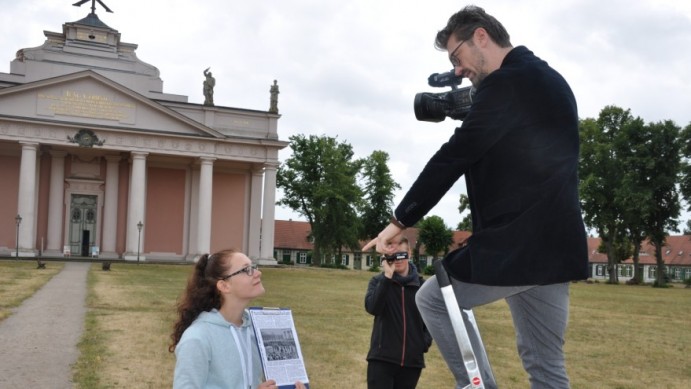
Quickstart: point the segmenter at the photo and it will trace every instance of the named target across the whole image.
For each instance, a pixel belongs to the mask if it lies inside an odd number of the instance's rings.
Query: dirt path
[[[78,358],[77,344],[82,333],[85,314],[86,280],[91,263],[68,262],[63,269],[31,297],[24,302],[14,313],[0,324],[0,388],[28,388],[73,389],[71,366]]]

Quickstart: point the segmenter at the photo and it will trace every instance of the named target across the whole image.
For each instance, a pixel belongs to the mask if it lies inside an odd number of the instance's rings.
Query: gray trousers
[[[516,336],[518,353],[529,376],[532,389],[555,388],[569,388],[569,381],[565,367],[563,349],[564,340],[568,319],[569,295],[569,283],[539,286],[502,287],[471,284],[452,279],[453,289],[461,309],[468,309],[503,299],[508,303],[513,320]],[[469,382],[452,326],[436,277],[432,277],[426,280],[416,295],[416,303],[426,325],[453,375],[456,379],[457,389],[464,388]]]

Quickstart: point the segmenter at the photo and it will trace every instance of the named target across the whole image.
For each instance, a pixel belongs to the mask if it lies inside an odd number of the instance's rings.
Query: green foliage
[[[691,124],[689,124],[680,132],[679,137],[681,148],[681,156],[682,158],[680,170],[680,191],[687,203],[687,211],[691,211]],[[691,234],[691,219],[687,224],[689,234]]]
[[[441,217],[433,215],[425,218],[417,224],[418,230],[418,238],[421,243],[425,245],[426,254],[436,257],[440,253],[446,253],[449,247],[453,242],[453,231],[445,225],[444,221]]]
[[[662,246],[668,230],[676,228],[680,208],[677,190],[678,178],[681,172],[679,130],[671,121],[645,124],[642,119],[633,117],[629,111],[613,106],[608,106],[601,111],[597,120],[591,119],[582,120],[580,124],[581,158],[579,170],[580,181],[580,197],[586,225],[596,229],[607,249],[608,263],[610,267],[632,254],[637,263],[639,245],[647,237],[653,245]],[[616,272],[611,272],[609,282],[617,283]],[[665,268],[661,256],[657,256],[659,269]],[[642,277],[637,271],[636,278]]]
[[[365,239],[369,239],[375,236],[388,224],[393,201],[394,190],[401,188],[393,179],[387,164],[389,156],[386,152],[380,151],[374,151],[370,156],[362,161],[362,178],[364,190],[364,200],[361,204],[361,217],[363,228],[360,238]]]
[[[368,269],[368,271],[373,272],[380,272],[381,270],[380,266],[379,265],[376,261],[373,261],[371,266]]]
[[[358,238],[361,226],[356,210],[362,197],[362,192],[356,182],[356,178],[361,162],[353,159],[352,146],[344,142],[338,142],[336,138],[324,136],[313,136],[295,135],[290,137],[290,146],[292,150],[292,156],[279,166],[277,174],[277,187],[283,190],[283,197],[277,204],[286,206],[306,217],[310,224],[314,245],[313,263],[318,266],[323,258],[339,253],[342,247],[359,248]]]
[[[433,265],[428,265],[424,268],[423,273],[425,275],[433,275],[435,274],[435,270]]]
[[[472,217],[471,213],[468,213],[457,226],[457,230],[462,231],[472,231]],[[459,205],[458,209],[460,214],[464,214],[463,213],[470,208],[469,199],[466,194],[461,194],[459,200]]]

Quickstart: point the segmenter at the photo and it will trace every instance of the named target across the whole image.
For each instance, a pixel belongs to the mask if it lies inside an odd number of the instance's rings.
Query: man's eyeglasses
[[[246,273],[248,276],[252,276],[254,273],[254,271],[258,269],[258,268],[257,264],[251,264],[235,272],[225,276],[220,277],[219,279],[222,280],[226,280],[234,276],[242,273]]]
[[[450,61],[454,67],[458,67],[461,65],[460,60],[456,57],[456,53],[460,48],[463,43],[467,40],[462,40],[451,53],[449,56]]]

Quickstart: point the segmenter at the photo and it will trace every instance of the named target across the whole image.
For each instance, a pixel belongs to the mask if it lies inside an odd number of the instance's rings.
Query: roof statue
[[[273,85],[271,85],[270,90],[270,105],[269,112],[272,113],[278,114],[278,100],[279,88],[276,80],[275,79]]]
[[[205,79],[203,83],[203,91],[205,99],[204,104],[206,106],[214,106],[213,96],[214,92],[215,83],[215,79],[212,75],[212,72],[209,72],[210,68],[206,68],[203,72]]]

